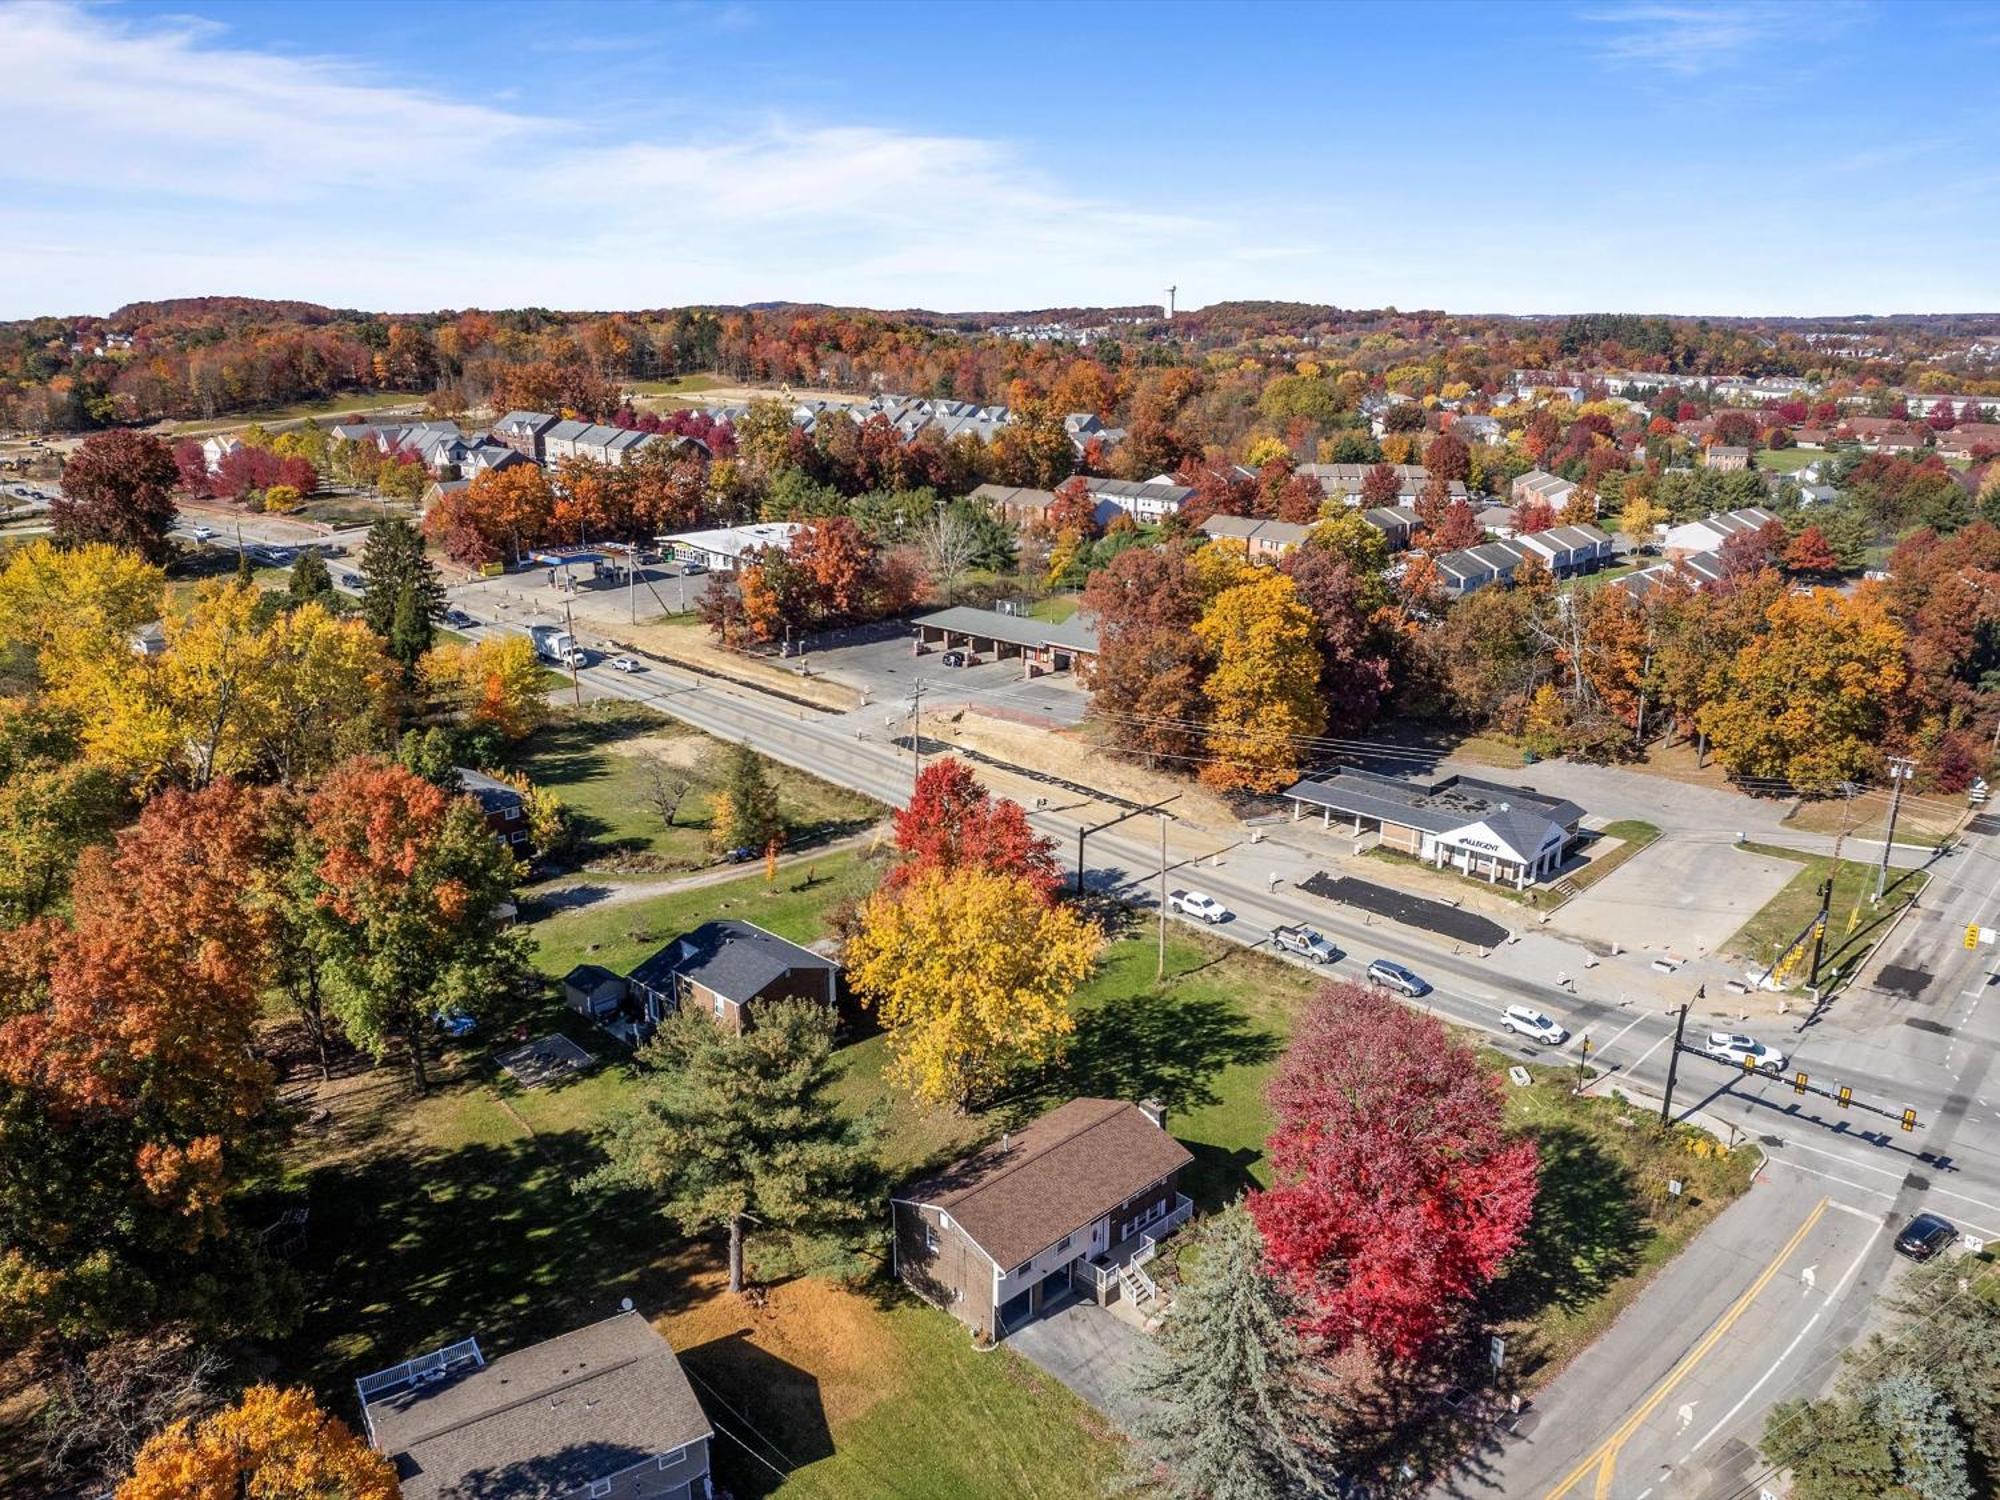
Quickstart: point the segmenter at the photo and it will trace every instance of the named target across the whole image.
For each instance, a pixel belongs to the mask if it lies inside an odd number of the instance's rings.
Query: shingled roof
[[[1192,1155],[1140,1108],[1127,1101],[1080,1097],[1056,1108],[983,1150],[908,1188],[901,1199],[942,1209],[1004,1271],[1012,1269],[1193,1161]]]

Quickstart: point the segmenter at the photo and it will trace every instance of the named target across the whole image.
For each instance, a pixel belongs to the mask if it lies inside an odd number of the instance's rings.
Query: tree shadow
[[[1645,1210],[1626,1165],[1604,1152],[1586,1132],[1550,1124],[1536,1131],[1540,1160],[1539,1188],[1528,1230],[1500,1277],[1491,1284],[1482,1302],[1495,1322],[1527,1321],[1551,1310],[1573,1310],[1587,1305],[1636,1268],[1649,1234]],[[1542,1351],[1523,1346],[1509,1358],[1520,1373],[1529,1373],[1541,1361]]]
[[[630,1469],[655,1457],[652,1453],[626,1443],[586,1441],[569,1444],[553,1453],[490,1468],[474,1469],[455,1479],[449,1493],[457,1500],[513,1500],[520,1496],[583,1493],[591,1482]],[[399,1480],[407,1482],[423,1472],[409,1455],[401,1455],[396,1464]]]
[[[306,1286],[305,1314],[296,1335],[271,1352],[285,1376],[309,1378],[324,1391],[350,1390],[354,1377],[471,1335],[498,1352],[546,1338],[615,1312],[624,1296],[663,1313],[693,1305],[715,1256],[707,1245],[682,1242],[645,1194],[605,1189],[576,1193],[571,1183],[597,1156],[587,1130],[542,1131],[532,1137],[421,1150],[393,1149],[321,1166],[303,1180],[314,1229],[296,1264]],[[481,1127],[470,1113],[464,1129]]]
[[[679,1352],[680,1359],[718,1435],[712,1447],[714,1468],[720,1484],[740,1500],[755,1500],[776,1490],[790,1472],[832,1456],[835,1450],[817,1377],[751,1341],[751,1330],[746,1327]]]
[[[1278,1055],[1279,1039],[1251,1024],[1236,1007],[1219,999],[1167,992],[1112,997],[1082,1013],[1062,1059],[1045,1069],[1028,1102],[1039,1108],[1051,1099],[1084,1096],[1161,1102],[1173,1113],[1220,1103],[1215,1080],[1226,1068],[1264,1064]]]

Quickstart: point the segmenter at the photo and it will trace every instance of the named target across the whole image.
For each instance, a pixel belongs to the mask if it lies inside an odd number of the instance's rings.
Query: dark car
[[[723,858],[727,863],[742,863],[751,861],[759,857],[760,851],[751,846],[739,846],[725,851]]]
[[[1958,1233],[1954,1225],[1938,1215],[1926,1212],[1914,1217],[1896,1238],[1895,1247],[1898,1252],[1914,1260],[1926,1261],[1951,1244],[1956,1238]]]
[[[1421,997],[1430,991],[1431,986],[1419,976],[1403,965],[1386,959],[1377,959],[1368,966],[1366,976],[1371,982],[1399,992],[1411,998]]]
[[[970,653],[953,650],[945,652],[940,659],[943,666],[950,668],[961,668],[971,664],[971,657]]]

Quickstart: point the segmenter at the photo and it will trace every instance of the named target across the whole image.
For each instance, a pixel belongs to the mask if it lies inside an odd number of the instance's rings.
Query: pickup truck
[[[1293,953],[1319,964],[1332,964],[1342,956],[1340,950],[1327,939],[1312,928],[1301,924],[1276,927],[1273,932],[1274,945],[1281,950]]]
[[[1169,893],[1168,908],[1172,912],[1196,918],[1206,923],[1213,924],[1227,919],[1230,914],[1222,904],[1206,894],[1185,890],[1176,890]]]

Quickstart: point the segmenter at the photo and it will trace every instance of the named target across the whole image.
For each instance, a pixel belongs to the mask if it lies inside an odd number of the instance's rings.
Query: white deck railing
[[[1148,1299],[1158,1294],[1152,1279],[1142,1268],[1157,1256],[1159,1242],[1173,1233],[1191,1217],[1194,1205],[1186,1195],[1177,1193],[1175,1204],[1164,1219],[1136,1237],[1125,1242],[1131,1248],[1105,1264],[1085,1263],[1095,1290],[1102,1295],[1121,1280],[1121,1274],[1130,1270]]]

